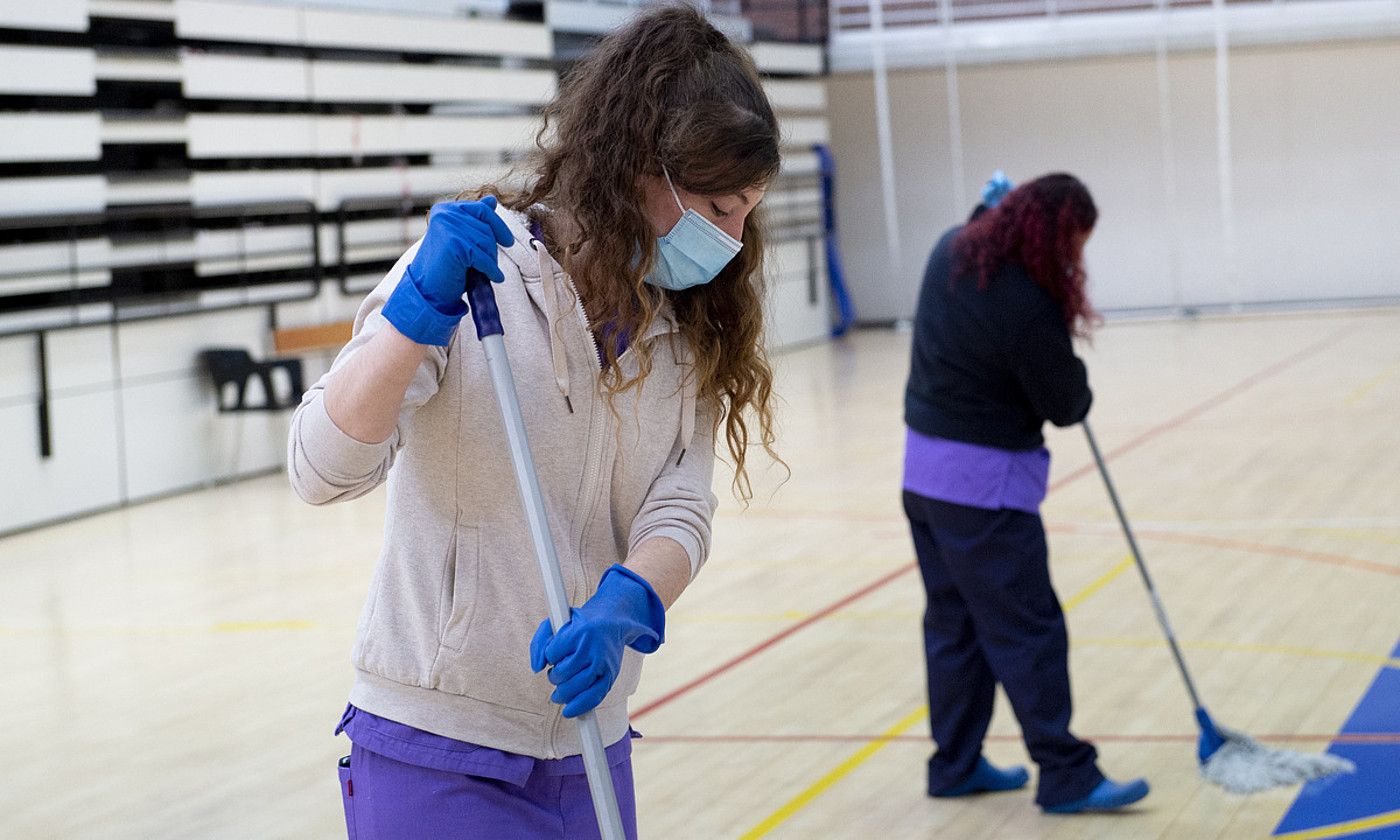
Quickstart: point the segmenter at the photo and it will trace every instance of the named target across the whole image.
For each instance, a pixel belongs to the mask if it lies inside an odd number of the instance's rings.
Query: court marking
[[[1306,783],[1275,828],[1276,836],[1295,838],[1314,838],[1352,836],[1363,833],[1379,839],[1400,837],[1400,831],[1382,831],[1390,826],[1400,826],[1400,788],[1393,782],[1400,770],[1400,744],[1354,743],[1334,741],[1328,750],[1356,762],[1358,773]],[[1400,667],[1388,664],[1381,668],[1340,729],[1342,736],[1361,730],[1368,732],[1384,731],[1400,737]],[[1400,642],[1391,651],[1391,657],[1400,658]]]
[[[1273,836],[1282,840],[1322,840],[1367,832],[1386,827],[1400,825],[1400,810],[1390,812],[1369,817],[1331,825]]]
[[[1358,387],[1345,399],[1344,404],[1349,407],[1355,406],[1371,391],[1400,372],[1400,361],[1397,361]]]
[[[831,770],[820,779],[757,825],[741,836],[740,840],[752,840],[763,836],[780,824],[784,822],[831,786],[835,784],[908,729],[926,719],[928,710],[925,706],[908,715],[871,742]]]
[[[630,713],[631,720],[636,720],[673,701],[752,658],[801,630],[894,581],[916,568],[911,564],[894,570],[857,590],[830,604],[755,646],[638,708]]]
[[[1211,536],[1205,534],[1155,530],[1150,528],[1144,530],[1134,529],[1134,534],[1143,539],[1264,554],[1276,557],[1286,557],[1400,577],[1400,565],[1392,565],[1354,558],[1346,555],[1279,545]],[[1047,526],[1048,532],[1065,534],[1108,537],[1117,536],[1119,532],[1108,525],[1087,527],[1080,525],[1056,524]]]
[[[1064,612],[1068,612],[1081,604],[1125,572],[1134,567],[1135,561],[1132,556],[1128,556],[1102,575],[1083,588],[1063,605]]]

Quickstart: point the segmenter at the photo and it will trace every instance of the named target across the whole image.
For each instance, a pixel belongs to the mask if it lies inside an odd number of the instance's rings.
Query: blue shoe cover
[[[962,782],[950,788],[936,792],[930,791],[931,796],[939,798],[960,797],[978,793],[1011,791],[1024,787],[1030,778],[1025,767],[1017,766],[1002,770],[993,766],[983,757],[979,757],[978,763],[972,774]]]
[[[1043,810],[1050,813],[1065,814],[1110,811],[1119,809],[1137,802],[1146,797],[1150,789],[1148,784],[1143,778],[1121,784],[1105,778],[1088,796],[1082,799],[1056,805],[1044,806]]]

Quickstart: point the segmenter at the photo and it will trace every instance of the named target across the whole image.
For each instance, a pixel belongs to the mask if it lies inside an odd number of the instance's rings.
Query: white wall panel
[[[0,113],[0,137],[4,137],[4,143],[0,145],[0,162],[8,163],[32,161],[94,161],[102,157],[102,121],[96,113],[51,113],[23,112],[19,113]]]
[[[106,199],[108,206],[142,204],[181,203],[189,202],[192,198],[190,181],[182,174],[171,177],[133,179],[128,177],[108,178],[107,182]]]
[[[30,398],[37,393],[37,372],[36,339],[31,335],[0,337],[0,405],[19,398]]]
[[[300,11],[297,7],[264,3],[250,4],[203,0],[176,0],[176,34],[183,39],[227,41],[293,45],[301,42]]]
[[[88,28],[88,0],[15,0],[0,0],[0,24],[6,28],[23,29],[39,29],[52,31],[85,32]]]
[[[175,18],[174,5],[168,0],[89,0],[89,12],[91,16],[113,18],[173,22]]]
[[[439,166],[435,167],[407,167],[333,171],[329,170],[320,173],[318,189],[318,202],[324,207],[335,207],[346,198],[361,198],[369,196],[420,195],[454,195],[469,185],[486,180],[493,174],[499,174],[495,168]]]
[[[748,45],[760,73],[816,75],[823,72],[823,48],[818,45],[811,45],[762,42]]]
[[[822,79],[801,80],[787,79],[765,79],[762,85],[774,109],[778,111],[820,111],[826,107],[826,85]]]
[[[187,142],[188,136],[186,121],[183,117],[172,119],[155,118],[147,115],[136,117],[120,117],[103,115],[101,133],[101,142],[110,144],[129,143],[156,143],[183,144]]]
[[[196,99],[228,99],[266,101],[307,101],[312,98],[306,61],[302,59],[253,57],[187,51],[180,56],[184,96]]]
[[[99,175],[20,178],[0,178],[0,216],[15,216],[48,213],[79,212],[95,212],[104,209],[106,202],[106,179]]]
[[[95,71],[94,52],[89,49],[0,45],[0,94],[90,96],[95,93]]]
[[[113,307],[107,303],[93,303],[72,307],[68,306],[43,309],[29,310],[0,314],[0,331],[8,332],[47,329],[83,324],[93,324],[109,321],[113,315]]]
[[[218,413],[213,390],[202,374],[126,387],[124,395],[128,493],[133,501],[244,474],[272,469],[283,462],[290,414],[238,413]],[[261,400],[261,385],[251,384],[248,397]]]
[[[804,240],[778,243],[770,249],[767,270],[770,286],[767,315],[770,348],[777,349],[828,339],[830,331],[829,291],[824,252],[820,242],[809,252],[809,244]],[[815,302],[813,298],[811,255],[816,259]]]
[[[351,48],[422,53],[500,55],[547,59],[552,56],[552,40],[548,29],[541,25],[509,21],[319,8],[279,5],[212,2],[208,0],[176,0],[177,32],[181,38],[240,42]]]
[[[118,329],[118,341],[122,378],[125,383],[158,375],[194,375],[198,368],[197,353],[203,349],[225,346],[246,348],[258,357],[268,339],[267,313],[259,308],[156,320],[121,325]]]
[[[112,327],[104,325],[49,333],[47,337],[49,388],[54,397],[62,397],[70,390],[98,387],[112,388],[114,371],[112,352]]]
[[[309,252],[313,233],[308,225],[294,226],[274,226],[237,229],[196,230],[194,251],[197,260],[238,259],[245,256],[255,258],[276,251],[288,251],[299,257],[292,264],[303,265],[309,263]]]
[[[528,143],[538,122],[534,117],[322,117],[316,121],[317,149],[322,155],[387,154],[397,152],[459,152],[494,153],[523,147]]]
[[[187,375],[127,385],[123,389],[124,424],[128,494],[133,501],[214,480],[219,471],[220,451],[212,442],[217,439],[216,421],[226,419],[233,423],[233,416],[217,417],[213,390],[203,377],[192,371]]]
[[[0,532],[114,505],[121,501],[114,399],[112,390],[105,390],[53,399],[50,404],[52,456],[47,459],[39,458],[37,422],[33,403],[0,407],[0,440],[6,441],[4,480],[0,482]]]
[[[380,62],[315,61],[311,66],[311,93],[314,100],[324,102],[481,102],[533,105],[546,103],[555,93],[555,73],[549,70],[522,70],[446,65],[420,65]]]
[[[370,155],[445,152],[497,153],[527,145],[538,122],[530,117],[334,116],[193,114],[189,117],[190,137],[189,152],[192,158],[227,158]]]
[[[298,115],[256,115],[204,114],[192,114],[188,117],[189,135],[188,154],[193,158],[232,158],[249,157],[310,156],[316,153],[315,130],[315,117]]]
[[[60,277],[70,277],[72,272],[88,270],[105,266],[110,258],[110,241],[105,238],[86,238],[70,243],[66,241],[16,244],[0,246],[0,275],[57,270]],[[4,288],[8,280],[0,279],[0,289]]]
[[[315,200],[323,210],[334,210],[344,199],[404,195],[454,195],[469,186],[488,181],[502,174],[502,167],[485,167],[430,166],[426,167],[375,167],[315,172],[311,170],[261,170],[226,172],[195,172],[192,177],[193,202],[198,206],[265,200]]]
[[[348,261],[359,262],[381,259],[396,259],[425,232],[427,223],[426,214],[410,218],[396,219],[367,220],[346,224],[346,256]],[[327,261],[337,261],[339,244],[334,231],[322,236],[323,259]]]
[[[794,149],[787,149],[783,151],[780,171],[782,175],[797,176],[818,174],[820,170],[820,162],[816,154],[810,151],[802,151]]]
[[[196,206],[204,206],[270,200],[313,200],[316,195],[317,174],[310,170],[248,170],[226,172],[208,171],[192,173],[191,182],[192,200]]]
[[[30,276],[0,279],[0,296],[19,295],[87,288],[98,288],[110,284],[110,272],[98,270],[90,270],[69,274],[36,273]]]
[[[316,46],[355,47],[369,49],[451,54],[503,55],[546,59],[552,57],[552,39],[548,28],[541,25],[507,21],[419,17],[409,15],[307,8],[305,12],[306,44]]]
[[[829,142],[829,128],[827,119],[823,117],[793,117],[779,116],[782,143],[786,146],[800,147]]]

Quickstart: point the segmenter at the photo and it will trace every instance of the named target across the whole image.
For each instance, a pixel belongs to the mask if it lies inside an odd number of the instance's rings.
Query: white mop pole
[[[571,612],[559,563],[550,533],[546,510],[526,432],[490,281],[476,272],[469,272],[467,291],[471,312],[485,355],[506,433],[521,500],[544,585],[552,627],[556,633],[569,620]],[[587,778],[602,840],[625,840],[625,834],[598,723],[593,712],[589,711],[577,717]]]

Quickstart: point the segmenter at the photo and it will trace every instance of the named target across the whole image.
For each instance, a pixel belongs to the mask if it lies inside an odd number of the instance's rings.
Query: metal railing
[[[197,207],[113,208],[101,213],[49,214],[0,218],[0,252],[62,251],[66,258],[22,268],[0,267],[0,336],[22,334],[166,317],[313,298],[318,292],[322,275],[320,240],[321,215],[312,202],[298,200]]]

